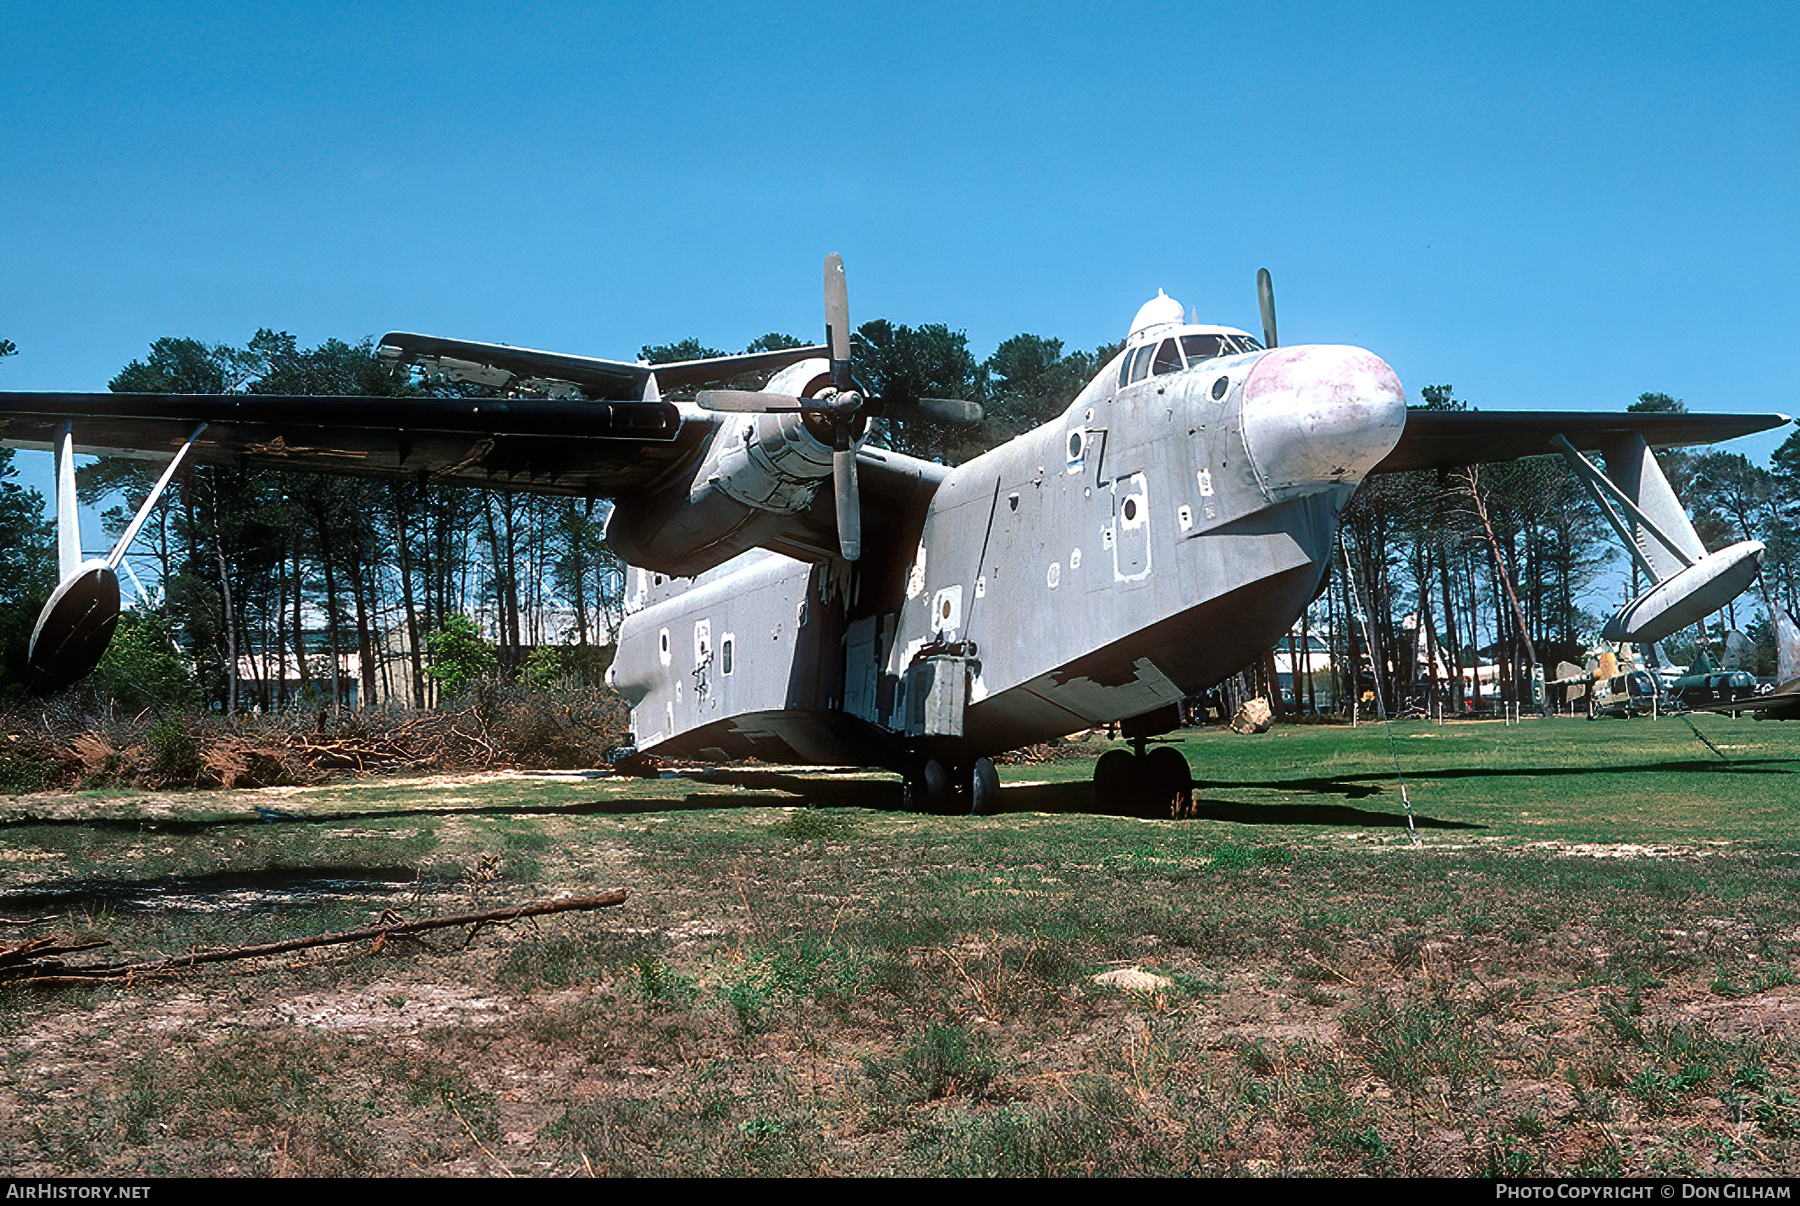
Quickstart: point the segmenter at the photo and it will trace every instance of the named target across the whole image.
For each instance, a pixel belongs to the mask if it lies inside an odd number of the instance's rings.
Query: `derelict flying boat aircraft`
[[[980,407],[958,400],[873,398],[853,379],[844,266],[835,254],[825,262],[825,345],[654,366],[399,333],[384,336],[380,352],[396,366],[496,387],[500,399],[0,393],[0,444],[55,451],[61,580],[34,632],[31,662],[44,684],[65,684],[93,669],[119,615],[118,560],[183,459],[613,499],[606,537],[629,564],[627,612],[609,679],[630,704],[635,745],[643,754],[886,766],[903,774],[916,801],[988,811],[998,798],[992,754],[1116,721],[1137,751],[1112,751],[1096,765],[1096,792],[1107,801],[1170,795],[1189,780],[1180,754],[1144,741],[1179,724],[1181,699],[1222,682],[1275,644],[1323,587],[1345,503],[1370,474],[1562,454],[1653,582],[1608,622],[1609,640],[1653,641],[1720,607],[1753,580],[1764,550],[1754,541],[1707,552],[1649,450],[1722,440],[1785,424],[1785,415],[1408,411],[1400,379],[1371,351],[1338,345],[1278,346],[1269,275],[1258,276],[1263,334],[1184,321],[1181,305],[1161,294],[1138,310],[1124,347],[1054,420],[954,468],[873,447],[871,418],[977,421]],[[83,562],[74,516],[74,453],[174,458],[109,558]],[[660,392],[773,370],[762,390],[702,389],[693,403],[665,400]]]

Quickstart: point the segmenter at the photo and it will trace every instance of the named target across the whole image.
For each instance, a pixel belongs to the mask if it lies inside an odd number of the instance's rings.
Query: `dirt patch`
[[[1693,1000],[1658,1015],[1655,1020],[1666,1024],[1696,1025],[1722,1040],[1774,1040],[1786,1043],[1800,1038],[1800,989],[1788,985],[1738,1000]]]
[[[507,1019],[513,1009],[506,1001],[480,994],[465,986],[381,981],[353,991],[298,995],[244,1012],[220,1016],[217,1024],[263,1029],[275,1026],[290,1026],[347,1034],[409,1034],[440,1027],[485,1027]]]

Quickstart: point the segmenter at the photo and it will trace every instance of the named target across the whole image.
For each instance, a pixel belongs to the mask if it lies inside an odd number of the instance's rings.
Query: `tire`
[[[921,785],[923,789],[921,803],[926,811],[933,813],[942,813],[952,800],[952,789],[950,777],[942,765],[933,758],[925,762],[920,775]]]
[[[1094,766],[1093,779],[1095,805],[1102,809],[1114,809],[1130,806],[1139,774],[1136,756],[1124,749],[1112,749],[1101,755]]]
[[[1191,789],[1191,770],[1184,756],[1172,746],[1158,746],[1145,753],[1141,770],[1141,804],[1159,814],[1163,808],[1169,809],[1170,815],[1179,815]]]
[[[987,816],[998,812],[1000,807],[1000,784],[996,769],[990,759],[983,757],[975,760],[970,773],[970,816]]]
[[[903,807],[909,811],[940,814],[949,806],[953,796],[949,774],[942,765],[934,760],[926,760],[904,776],[902,791]]]

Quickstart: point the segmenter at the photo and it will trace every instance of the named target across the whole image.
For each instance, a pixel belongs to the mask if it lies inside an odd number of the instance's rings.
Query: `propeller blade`
[[[830,351],[832,385],[842,392],[851,389],[851,351],[846,279],[842,257],[834,252],[826,258],[824,270],[824,302],[826,318],[826,342]]]
[[[926,397],[918,399],[908,407],[896,407],[893,412],[888,412],[888,417],[904,419],[915,416],[908,415],[905,411],[912,410],[919,412],[916,417],[927,417],[955,423],[973,424],[982,421],[984,411],[979,404],[962,400]]]
[[[696,402],[702,409],[715,412],[764,413],[798,412],[803,409],[800,399],[785,394],[742,390],[702,390],[697,393]]]
[[[860,506],[854,448],[841,448],[833,452],[833,479],[836,509],[836,518],[842,556],[848,561],[859,560],[861,547]]]
[[[1278,346],[1274,295],[1271,276],[1267,268],[1259,268],[1257,275],[1257,291],[1262,323],[1265,337],[1265,346],[1272,349]]]

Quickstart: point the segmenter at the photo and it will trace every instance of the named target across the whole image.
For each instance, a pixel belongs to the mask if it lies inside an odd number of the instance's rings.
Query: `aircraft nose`
[[[1256,364],[1244,385],[1241,434],[1263,490],[1275,501],[1312,494],[1336,484],[1356,485],[1396,444],[1405,425],[1405,390],[1390,366],[1369,351],[1348,346],[1306,345],[1273,349]]]

